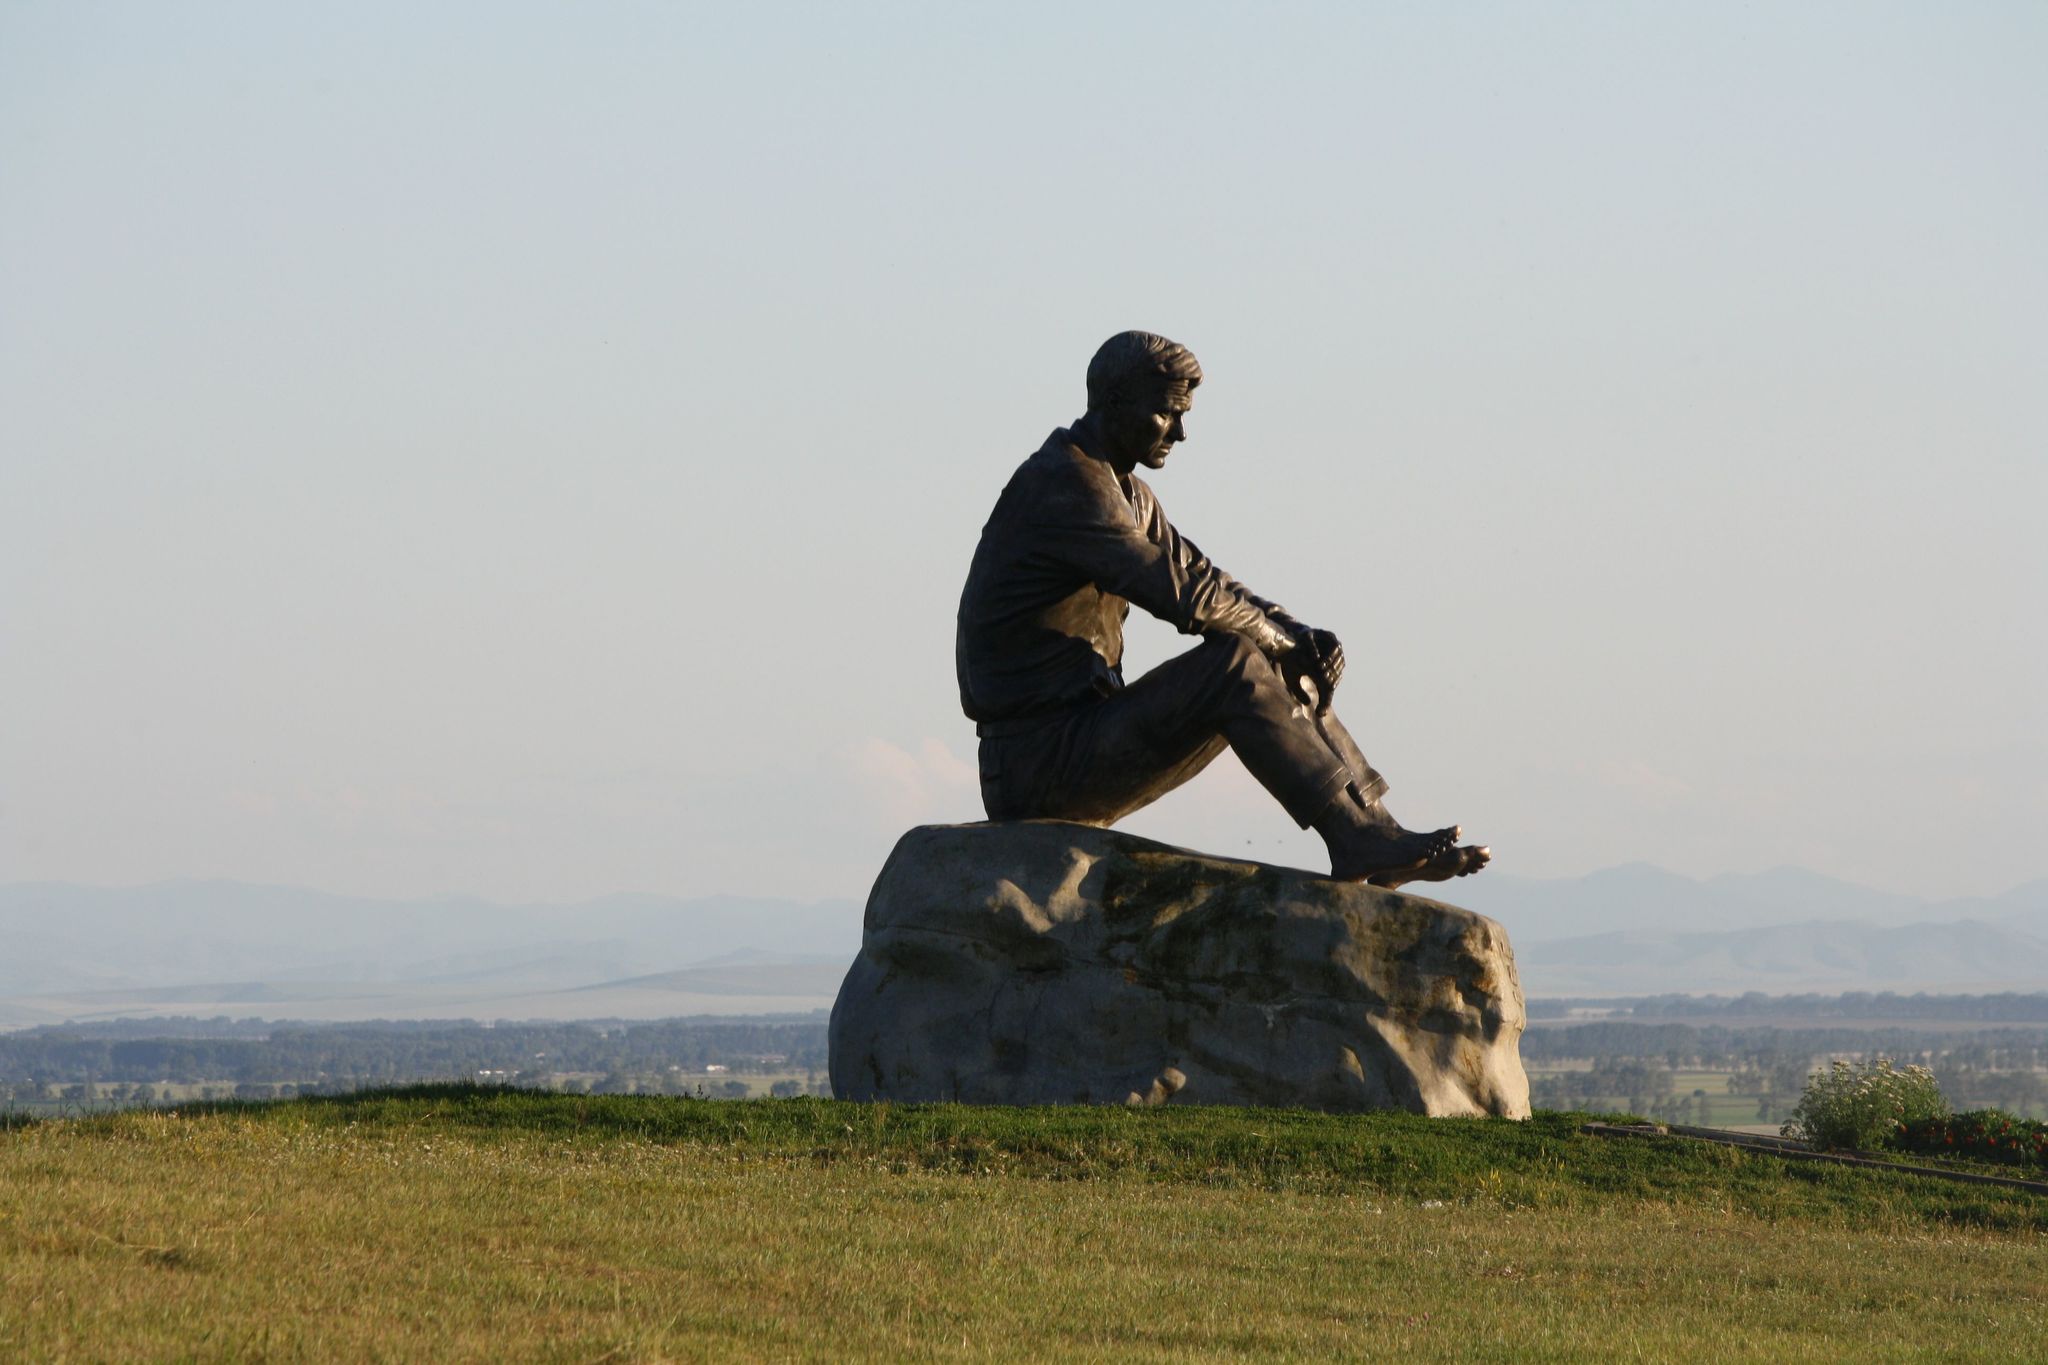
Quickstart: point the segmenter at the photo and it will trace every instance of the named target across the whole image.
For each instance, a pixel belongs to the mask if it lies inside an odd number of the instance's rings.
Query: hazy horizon
[[[1235,576],[1344,639],[1352,667],[1337,702],[1410,820],[1463,822],[1507,874],[1553,879],[1640,861],[1696,878],[1789,865],[1926,898],[1995,894],[2048,875],[2048,541],[2037,524],[2048,501],[2048,9],[1817,6],[1524,9],[832,6],[72,6],[22,3],[0,21],[0,882],[226,879],[364,895],[553,902],[621,893],[860,898],[904,827],[982,817],[952,670],[953,608],[979,526],[1013,466],[1080,409],[1086,358],[1111,331],[1146,326],[1189,344],[1206,367],[1185,444],[1152,483],[1175,523]],[[1230,760],[1124,826],[1172,844],[1314,868],[1321,853]],[[1134,618],[1133,672],[1189,642]]]
[[[308,883],[258,881],[226,876],[181,876],[116,882],[69,878],[31,878],[0,882],[0,890],[53,886],[92,891],[131,891],[170,886],[231,886],[249,889],[303,892],[343,899],[379,900],[394,903],[472,901],[516,907],[565,907],[602,901],[647,899],[726,902],[756,900],[772,904],[861,903],[866,897],[867,887],[816,896],[782,896],[746,890],[717,889],[685,895],[639,887],[622,887],[578,897],[536,898],[493,897],[463,890],[389,895],[354,893]],[[1436,890],[1438,899],[1487,900],[1484,888],[1496,883],[1539,884],[1571,883],[1618,873],[1646,872],[1701,885],[1730,881],[1765,880],[1786,874],[1824,878],[1831,883],[1935,905],[1958,901],[1993,900],[2048,883],[2048,876],[2031,877],[1985,892],[1899,892],[1872,883],[1844,878],[1789,862],[1755,870],[1688,874],[1645,861],[1632,861],[1543,877],[1511,871],[1492,873],[1486,882],[1460,881],[1455,888],[1417,886],[1416,891]]]
[[[0,1029],[76,1020],[222,1016],[271,1019],[668,1017],[704,1013],[750,1014],[829,1005],[862,941],[863,903],[853,896],[811,903],[753,897],[616,896],[574,904],[511,904],[458,897],[429,900],[367,900],[299,888],[191,881],[122,889],[59,884],[0,884]],[[1832,881],[1799,868],[1698,882],[1642,864],[1548,882],[1505,874],[1461,887],[1459,902],[1498,919],[1514,938],[1517,977],[1529,997],[1761,991],[1772,994],[1859,990],[1954,993],[2038,992],[2048,980],[2048,880],[1990,900],[1931,901]]]

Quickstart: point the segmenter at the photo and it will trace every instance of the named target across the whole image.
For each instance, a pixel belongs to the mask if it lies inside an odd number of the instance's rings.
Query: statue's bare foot
[[[1396,825],[1390,829],[1370,828],[1346,830],[1347,837],[1330,841],[1333,879],[1378,882],[1379,877],[1405,874],[1404,878],[1425,875],[1427,870],[1458,851],[1455,843],[1462,830],[1456,825],[1431,832],[1409,832]]]
[[[1490,862],[1490,849],[1485,846],[1462,846],[1451,848],[1417,867],[1390,870],[1369,876],[1367,880],[1373,885],[1390,889],[1411,881],[1442,881],[1478,872]]]

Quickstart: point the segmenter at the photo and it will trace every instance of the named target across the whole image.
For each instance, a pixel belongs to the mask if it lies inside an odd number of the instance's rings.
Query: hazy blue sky
[[[858,896],[907,824],[980,816],[951,670],[952,611],[979,525],[1012,467],[1082,407],[1085,360],[1108,333],[1145,326],[1190,344],[1207,370],[1180,454],[1154,484],[1173,519],[1231,572],[1347,641],[1343,710],[1412,821],[1463,821],[1509,871],[1556,876],[1639,859],[1697,875],[1791,863],[1924,894],[1990,892],[2048,872],[2048,247],[2048,6],[1983,5],[12,5],[0,17],[0,880],[230,876],[357,892],[551,898],[624,890]],[[1320,851],[1230,762],[1128,825],[1173,841],[1315,866]],[[1134,622],[1134,665],[1188,643]]]

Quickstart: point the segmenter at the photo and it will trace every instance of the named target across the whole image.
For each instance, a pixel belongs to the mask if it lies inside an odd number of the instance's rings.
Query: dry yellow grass
[[[441,1126],[296,1124],[234,1114],[189,1118],[141,1113],[88,1125],[54,1124],[0,1136],[0,1352],[29,1359],[1120,1359],[1393,1357],[1426,1359],[2014,1359],[2048,1341],[2048,1245],[2039,1233],[1958,1229],[1900,1216],[1860,1225],[1761,1218],[1707,1202],[1616,1197],[1592,1209],[1506,1208],[1478,1180],[1466,1198],[1438,1201],[1328,1190],[1308,1193],[1129,1178],[1073,1179],[906,1171],[898,1161],[765,1156],[744,1146],[451,1133]]]

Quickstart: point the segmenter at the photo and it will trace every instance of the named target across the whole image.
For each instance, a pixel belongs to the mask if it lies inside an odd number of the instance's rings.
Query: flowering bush
[[[1908,1121],[1897,1140],[1897,1145],[1909,1151],[1946,1155],[1964,1155],[1997,1161],[2048,1167],[2048,1123],[2015,1117],[1997,1110],[1977,1110],[1950,1116],[1940,1116]]]
[[[1828,1070],[1812,1074],[1790,1120],[1782,1128],[1783,1136],[1802,1139],[1822,1149],[1868,1149],[1893,1143],[1912,1123],[1946,1116],[1951,1112],[1928,1067],[1913,1065],[1897,1070],[1890,1059],[1879,1057],[1860,1064],[1836,1060]]]

